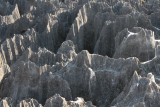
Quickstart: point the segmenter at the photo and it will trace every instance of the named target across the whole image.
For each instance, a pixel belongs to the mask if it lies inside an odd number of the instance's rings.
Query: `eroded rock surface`
[[[12,98],[6,98],[8,97],[1,99],[0,102],[0,106],[3,107],[12,107],[13,103],[12,105]]]
[[[155,81],[154,75],[152,73],[148,73],[147,76],[148,77],[142,77],[137,74],[137,72],[135,72],[133,76],[131,81],[130,82],[124,89],[122,93],[112,102],[114,106],[120,107],[125,106],[129,106],[144,107],[148,107],[153,106],[155,107],[160,105],[159,100],[160,96],[159,92],[160,88],[158,84]]]
[[[96,107],[93,105],[92,104],[91,102],[85,102],[83,98],[79,98],[79,97],[74,100],[76,101],[66,101],[66,99],[62,97],[58,94],[57,94],[52,97],[48,99],[47,100],[44,106],[45,107],[78,107],[76,106],[81,107]]]
[[[68,82],[70,85],[72,93],[73,99],[77,96],[83,97],[88,100],[89,99],[91,99],[100,106],[102,104],[106,104],[107,106],[109,102],[120,93],[125,85],[133,74],[133,71],[137,69],[138,70],[139,63],[138,59],[134,58],[126,59],[114,59],[97,55],[87,53],[89,52],[87,51],[83,51],[79,53],[75,59],[62,69],[64,77]],[[114,89],[116,93],[113,91]]]
[[[160,0],[1,0],[0,3],[0,107],[96,107],[108,107],[113,106],[122,107],[126,106],[147,107],[156,107],[160,106],[159,102],[160,68],[160,25]]]
[[[10,74],[2,81],[1,85],[1,89],[0,96],[3,97],[13,97],[11,98],[15,101],[13,102],[16,103],[21,100],[25,98],[33,98],[38,100],[39,102],[44,103],[46,99],[57,93],[65,97],[65,98],[70,100],[71,98],[71,91],[68,82],[62,78],[57,75],[52,75],[52,73],[57,72],[53,70],[55,66],[49,66],[45,65],[41,67],[37,66],[35,63],[29,62],[25,62],[19,61],[21,62],[17,62],[12,68],[12,70]],[[52,69],[52,72],[46,72],[51,69]],[[8,87],[8,90],[5,89]],[[54,69],[57,70],[59,69]]]
[[[134,27],[136,28],[134,28],[129,31],[127,30],[128,31],[123,31],[117,35],[117,36],[115,40],[117,44],[116,46],[116,50],[114,54],[114,58],[119,58],[123,57],[124,58],[131,57],[135,56],[135,57],[139,58],[140,61],[147,61],[151,59],[155,56],[155,41],[154,32],[153,32],[145,29]],[[122,39],[123,37],[123,41]]]
[[[20,102],[19,103],[16,107],[44,107],[42,105],[38,103],[39,102],[34,99],[25,99],[27,100],[23,100]]]
[[[0,9],[1,7],[0,18],[0,25],[1,27],[5,25],[8,25],[13,23],[20,18],[19,10],[17,5],[15,5],[13,6],[8,3],[5,3],[1,2],[2,7],[1,5]]]

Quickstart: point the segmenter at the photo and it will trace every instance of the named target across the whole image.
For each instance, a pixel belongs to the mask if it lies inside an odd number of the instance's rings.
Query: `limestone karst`
[[[160,20],[160,0],[0,0],[0,107],[134,107],[160,107]]]

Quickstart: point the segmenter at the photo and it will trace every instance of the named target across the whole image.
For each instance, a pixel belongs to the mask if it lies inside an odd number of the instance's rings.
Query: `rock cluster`
[[[0,3],[0,107],[97,107],[133,107],[156,107],[160,106],[159,99],[160,101],[160,72],[160,0],[1,0]]]

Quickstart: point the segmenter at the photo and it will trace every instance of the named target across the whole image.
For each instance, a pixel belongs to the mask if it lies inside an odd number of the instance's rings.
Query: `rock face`
[[[87,101],[89,102],[85,102],[83,98],[78,97],[74,100],[76,101],[66,101],[66,99],[62,97],[58,94],[55,94],[55,95],[47,99],[44,106],[43,106],[40,104],[39,104],[37,100],[33,99],[26,99],[21,101],[16,105],[13,104],[12,99],[13,98],[7,98],[7,97],[1,100],[0,99],[0,103],[1,107],[14,107],[12,106],[21,107],[78,107],[76,106],[81,107],[96,107],[91,103],[93,102]]]
[[[48,99],[47,100],[44,106],[45,107],[96,107],[93,105],[92,104],[91,102],[85,102],[83,98],[79,98],[79,97],[74,100],[76,101],[66,101],[65,98],[61,97],[61,96],[57,94],[52,97]]]
[[[46,99],[50,97],[50,95],[54,95],[56,93],[60,94],[68,100],[77,96],[83,97],[87,100],[91,99],[92,100],[99,105],[103,104],[107,104],[115,97],[121,92],[126,83],[128,83],[129,78],[132,76],[134,70],[138,70],[139,64],[139,60],[135,58],[125,59],[127,60],[121,59],[116,60],[111,58],[89,54],[88,51],[83,51],[75,57],[73,61],[61,65],[57,64],[53,66],[49,66],[45,65],[40,67],[29,61],[28,62],[18,61],[11,66],[12,72],[3,80],[1,85],[3,85],[0,91],[0,97],[12,97],[16,102],[25,98],[32,98],[36,99],[40,102],[44,103]],[[110,89],[118,91],[114,94]],[[101,79],[105,77],[109,77],[101,81]],[[104,86],[107,82],[108,84],[105,88]],[[108,102],[104,102],[104,100],[108,100]],[[23,81],[19,81],[22,79],[23,77]],[[108,92],[104,92],[105,89]],[[63,47],[64,42],[61,47]],[[8,90],[5,89],[8,87]],[[23,92],[25,89],[25,93]],[[99,93],[98,95],[95,93]],[[97,96],[96,98],[95,100],[95,96]],[[118,85],[121,84],[121,86]],[[70,41],[65,41],[68,42]],[[46,54],[48,53],[43,53]]]
[[[3,65],[0,69],[0,83],[1,81],[5,75],[8,75],[6,74],[10,73],[10,67],[7,65]]]
[[[160,28],[160,24],[158,20],[160,20],[160,14],[159,16],[160,12],[160,11],[159,11],[152,13],[150,16],[151,22],[153,25],[154,26],[159,29]]]
[[[12,64],[18,59],[27,48],[28,47],[31,45],[34,45],[35,47],[34,43],[35,45],[35,40],[36,36],[34,31],[31,32],[32,36],[30,35],[14,35],[14,37],[12,38],[6,39],[1,45],[0,54],[1,60],[0,65],[1,63],[0,67],[1,66],[5,64],[11,65]]]
[[[155,81],[154,75],[152,73],[148,73],[147,76],[148,77],[142,77],[137,74],[137,72],[135,72],[133,76],[131,81],[130,81],[129,85],[126,86],[121,94],[115,99],[114,100],[112,103],[113,105],[118,107],[127,106],[145,107],[155,106],[159,106],[160,105],[159,100],[160,96],[159,92],[160,88],[158,84]]]
[[[57,75],[57,76],[52,75],[52,72],[47,72],[47,70],[52,69],[52,70],[57,66],[51,67],[46,65],[41,67],[36,66],[34,63],[30,62],[17,62],[13,67],[12,71],[11,72],[2,83],[0,95],[2,97],[11,97],[13,98],[15,102],[14,103],[23,99],[24,98],[32,98],[36,99],[41,102],[44,103],[46,99],[53,95],[57,93],[63,96],[67,99],[71,99],[71,92],[68,82],[63,79]],[[10,89],[6,90],[7,86]]]
[[[27,49],[26,50],[18,60],[19,61],[31,61],[37,64],[38,65],[42,66],[46,64],[49,65],[55,65],[57,63],[64,63],[64,64],[73,60],[76,56],[77,55],[75,51],[76,49],[76,48],[72,41],[68,40],[68,41],[63,42],[59,49],[58,50],[57,54],[54,53],[50,51],[45,48],[38,48],[38,49],[36,52],[33,48],[34,51],[33,52],[31,47],[30,47]]]
[[[28,100],[23,100],[15,107],[44,107],[42,105],[38,103],[35,99],[26,99]]]
[[[136,26],[136,21],[133,17],[129,15],[124,15],[126,16],[122,16],[117,18],[116,19],[114,22],[108,21],[107,20],[101,31],[100,36],[97,41],[96,44],[95,48],[94,49],[95,53],[98,53],[102,55],[107,55],[111,57],[112,57],[114,53],[114,49],[115,43],[114,39],[117,33],[125,28],[129,28],[130,29],[135,26]],[[107,45],[103,45],[104,43],[109,44]],[[104,50],[101,50],[102,49]]]
[[[93,24],[95,17],[98,12],[106,11],[110,11],[110,7],[105,3],[101,2],[89,2],[89,3],[85,5],[80,9],[77,17],[72,25],[72,26],[67,36],[67,40],[68,39],[73,41],[75,45],[77,45],[79,53],[82,50],[86,50],[86,48],[89,52],[93,53],[93,50],[95,43],[94,43],[97,38],[98,37],[94,37],[94,24]],[[104,15],[103,17],[105,17]]]
[[[4,98],[0,100],[0,106],[3,107],[11,107],[12,105],[12,99],[10,98]]]
[[[9,3],[5,3],[1,2],[2,4],[1,10],[0,14],[1,12],[0,17],[0,25],[2,26],[14,23],[14,22],[20,18],[19,10],[17,5],[12,6],[11,7]],[[5,11],[2,11],[3,10]]]
[[[120,107],[130,106],[141,107],[156,107],[160,106],[159,102],[160,66],[160,14],[160,0],[1,0],[0,3],[0,107],[96,107],[109,107],[113,106]]]
[[[124,86],[128,81],[133,74],[133,70],[138,70],[139,63],[138,59],[134,58],[126,59],[127,60],[121,59],[116,60],[110,58],[92,54],[89,54],[88,51],[81,51],[73,61],[69,63],[58,72],[62,73],[63,77],[69,84],[71,88],[72,96],[74,99],[77,96],[83,97],[87,100],[91,99],[96,103],[99,105],[107,103],[106,104],[106,105],[116,96],[121,92]],[[114,93],[113,89],[117,91],[117,93]],[[108,84],[105,88],[106,83]],[[103,101],[107,100],[107,102]],[[121,84],[121,86],[118,85]],[[103,82],[102,80],[103,77]]]
[[[152,59],[155,55],[155,43],[154,32],[144,29],[140,28],[136,28],[136,27],[132,29],[130,30],[132,31],[123,31],[119,33],[115,39],[116,43],[117,43],[116,50],[114,54],[114,58],[118,58],[122,57],[124,58],[136,56],[141,61],[146,61]],[[123,39],[123,40],[121,39],[122,37]]]

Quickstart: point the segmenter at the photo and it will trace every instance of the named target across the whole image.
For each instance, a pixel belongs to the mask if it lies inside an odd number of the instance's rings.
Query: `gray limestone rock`
[[[131,76],[132,76],[135,69],[138,70],[139,70],[138,61],[136,58],[129,58],[125,60],[123,59],[116,59],[118,60],[112,59],[107,59],[104,63],[100,64],[104,66],[102,67],[97,67],[100,69],[97,69],[96,74],[96,91],[94,95],[95,95],[93,99],[96,101],[96,105],[99,106],[103,106],[103,105],[107,106],[111,103],[114,98],[116,98],[123,89],[125,86],[130,80]]]
[[[141,27],[146,29],[154,31],[155,35],[155,38],[158,39],[160,34],[160,30],[155,27],[152,23],[154,22],[152,21],[151,21],[150,17],[152,16],[149,16],[143,13],[137,12],[135,13],[132,14],[132,15],[137,21],[137,27]]]
[[[41,48],[39,47],[37,51],[32,51],[32,48],[30,47],[27,49],[26,50],[18,60],[19,61],[31,61],[38,65],[42,66],[46,64],[49,65],[56,65],[56,63],[62,63],[64,64],[69,62],[73,60],[76,56],[77,55],[75,51],[76,49],[76,48],[73,43],[72,41],[68,40],[69,41],[64,41],[58,50],[57,54],[54,53],[50,51],[45,48]]]
[[[154,75],[152,73],[148,73],[147,76],[148,77],[142,77],[135,72],[133,76],[131,81],[130,82],[124,89],[122,93],[115,99],[114,100],[111,105],[113,105],[117,107],[136,106],[134,107],[158,107],[160,105],[159,100],[160,96],[159,92],[160,88],[158,84],[155,81]]]
[[[152,25],[159,29],[160,29],[160,10],[156,12],[151,14],[150,17]]]
[[[124,59],[114,59],[93,54],[89,54],[88,51],[81,51],[77,56],[72,62],[69,63],[59,71],[64,72],[63,75],[64,79],[67,80],[70,85],[73,99],[74,97],[75,99],[77,95],[78,96],[82,97],[82,95],[85,100],[93,99],[90,101],[93,101],[97,106],[108,105],[114,98],[118,96],[118,95],[129,81],[130,81],[130,79],[133,74],[134,70],[138,70],[139,68],[139,63],[138,59],[134,58]]]
[[[105,107],[116,106],[120,107],[129,106],[141,107],[146,106],[156,107],[160,106],[159,102],[160,66],[160,35],[159,22],[160,0],[0,0],[0,107],[73,107],[96,107]]]
[[[160,51],[159,46],[160,45],[158,45],[155,50],[156,52],[155,53],[155,57],[152,59],[148,61],[144,62],[141,63],[141,69],[144,71],[140,74],[143,76],[147,76],[147,74],[151,72],[154,76],[157,83],[159,84],[160,82],[159,77],[160,79],[160,73],[159,72],[160,66],[159,62],[160,64],[160,59],[159,54],[160,56],[159,49]]]
[[[114,21],[116,19],[116,15],[112,12],[108,12],[102,13],[103,12],[99,12],[95,15],[94,22],[94,41],[91,42],[94,42],[94,47],[99,37],[103,27],[105,25],[105,21],[107,20]]]
[[[0,27],[0,37],[1,35],[0,39],[0,43],[4,43],[2,42],[5,41],[6,38],[10,38],[14,36],[14,34],[21,34],[25,32],[26,31],[28,30],[26,29],[33,27],[35,23],[34,18],[31,13],[27,13],[29,14],[26,14],[22,16],[20,17],[22,18],[20,18],[13,23],[5,26]]]
[[[1,81],[6,75],[10,73],[10,67],[6,64],[4,65],[0,68],[0,83]]]
[[[2,107],[97,107],[93,105],[91,101],[89,101],[85,102],[83,98],[78,97],[74,100],[76,101],[66,101],[66,99],[65,98],[60,96],[59,94],[55,94],[55,95],[47,99],[44,105],[45,106],[42,106],[42,105],[38,103],[38,101],[32,98],[26,99],[21,101],[16,105],[13,104],[12,98],[8,97],[4,98],[0,100],[0,106]]]
[[[66,99],[62,97],[58,94],[57,94],[52,97],[46,100],[44,107],[67,107],[68,105],[66,100],[64,100]]]
[[[9,5],[9,3],[3,4],[5,3],[0,4],[2,5],[0,8],[0,27],[5,26],[3,25],[8,25],[13,23],[20,18],[19,10],[17,5],[11,6],[13,5]]]
[[[12,107],[13,105],[12,98],[9,98],[7,97],[0,100],[0,106],[3,107]]]
[[[73,15],[77,12],[71,11],[72,12],[65,10],[61,9],[63,10],[59,10],[56,14],[52,15],[53,14],[47,14],[43,17],[39,17],[35,20],[39,23],[36,23],[35,27],[34,27],[38,34],[37,33],[39,47],[44,47],[51,51],[55,52],[56,53],[58,49],[65,40],[68,32],[69,32],[69,29],[74,19],[75,15]],[[42,42],[45,41],[47,42]]]
[[[91,102],[85,102],[83,98],[79,98],[79,97],[74,100],[76,101],[66,101],[66,99],[62,97],[58,94],[57,94],[52,97],[48,99],[47,100],[44,106],[45,107],[96,107],[93,105],[92,104]]]
[[[82,52],[78,54],[76,58],[71,62],[66,65],[62,70],[61,68],[61,72],[65,72],[63,74],[64,79],[67,80],[70,85],[72,94],[73,99],[74,98],[78,97],[77,96],[85,98],[87,100],[92,97],[92,95],[91,91],[94,91],[95,89],[95,80],[96,82],[95,72],[87,66],[90,64],[90,54],[86,51],[82,51]]]
[[[114,39],[116,36],[116,34],[125,28],[131,29],[132,28],[135,26],[136,26],[137,22],[135,18],[130,15],[122,15],[124,16],[117,17],[115,21],[114,22],[112,21],[106,21],[106,22],[101,31],[100,36],[98,39],[94,48],[94,53],[96,53],[102,55],[106,55],[110,57],[112,57],[114,53],[115,49],[114,50],[115,43]],[[106,44],[108,45],[105,45]]]
[[[126,29],[118,34],[115,39],[116,44],[117,42],[116,49],[116,50],[113,57],[116,58],[122,58],[135,57],[139,58],[140,61],[146,61],[152,59],[155,55],[155,41],[154,32],[151,31],[146,29],[134,27],[134,28],[129,31]]]
[[[38,103],[39,102],[34,99],[25,99],[27,100],[23,100],[20,102],[19,103],[16,107],[44,107],[42,105]]]
[[[159,57],[160,55],[160,45],[157,45],[156,49],[155,50],[155,57]]]
[[[79,52],[83,50],[87,50],[86,49],[90,52],[93,53],[94,44],[95,43],[91,41],[95,41],[94,34],[94,27],[93,23],[94,21],[95,15],[99,12],[105,11],[105,8],[108,12],[112,10],[110,8],[106,3],[102,2],[89,2],[83,6],[80,10],[76,18],[73,23],[69,32],[67,36],[67,40],[71,40],[73,41],[76,46],[77,44],[78,52]]]
[[[37,40],[38,36],[34,29],[28,29],[26,33],[22,35],[14,35],[14,37],[9,39],[6,39],[1,46],[0,54],[1,60],[1,66],[4,64],[12,65],[16,60],[21,60],[26,61],[30,60],[33,62],[34,62],[39,65],[46,65],[44,64],[52,65],[56,63],[57,62],[65,62],[70,61],[74,59],[76,55],[76,48],[73,43],[72,41],[66,41],[63,43],[62,44],[57,53],[58,54],[55,54],[51,51],[50,51],[45,48],[39,48],[37,51],[37,48],[41,46],[40,42]],[[51,47],[50,44],[46,44],[46,46]]]
[[[116,14],[121,15],[123,15],[131,13],[137,10],[134,9],[134,6],[133,8],[129,2],[119,1],[113,6],[113,10]]]
[[[12,98],[8,97],[1,99],[0,102],[0,107],[44,107],[40,104],[39,104],[37,100],[33,99],[30,98],[30,99],[23,100],[18,103],[17,105],[13,104],[13,102]]]
[[[71,91],[68,82],[63,79],[60,76],[51,74],[55,72],[59,69],[55,69],[56,71],[49,72],[49,70],[50,70],[57,66],[49,66],[45,65],[40,67],[35,64],[36,63],[28,62],[20,62],[20,61],[13,65],[11,69],[11,73],[4,78],[3,79],[1,83],[0,96],[1,98],[6,97],[11,97],[16,105],[17,103],[17,102],[22,100],[26,98],[33,98],[44,104],[45,100],[53,95],[57,93],[69,100],[71,99]],[[7,88],[9,89],[6,89]]]
[[[14,35],[14,37],[12,38],[7,39],[1,44],[0,49],[0,66],[3,66],[4,64],[8,64],[9,66],[15,62],[29,46],[35,46],[33,47],[37,46],[32,44],[36,44],[36,34],[34,30],[32,29],[33,30],[29,30],[28,33],[26,31],[26,35],[22,36],[24,35]]]

